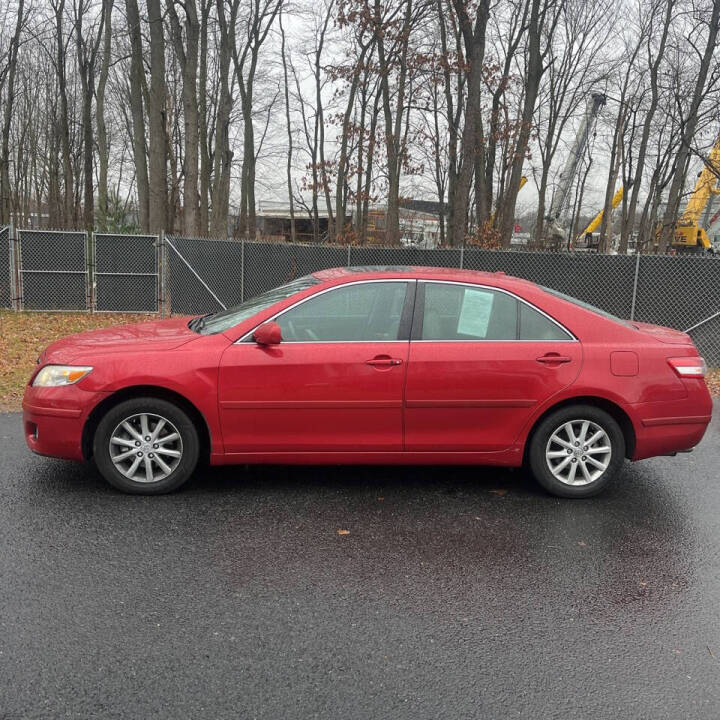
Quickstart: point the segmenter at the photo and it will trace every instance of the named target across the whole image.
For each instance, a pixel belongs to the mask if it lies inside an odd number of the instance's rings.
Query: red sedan
[[[40,357],[23,401],[25,434],[30,450],[43,455],[80,460],[93,458],[102,475],[115,487],[130,493],[166,493],[185,483],[202,457],[214,465],[246,463],[326,464],[351,463],[528,465],[542,487],[562,497],[585,497],[599,492],[619,471],[624,461],[688,451],[700,441],[711,418],[712,401],[704,381],[705,365],[689,336],[673,329],[621,320],[572,298],[505,274],[415,267],[329,269],[294,281],[229,310],[191,319],[185,317],[81,333],[51,344]]]

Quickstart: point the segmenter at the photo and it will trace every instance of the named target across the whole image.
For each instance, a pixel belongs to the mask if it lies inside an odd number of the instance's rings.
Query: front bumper
[[[23,424],[25,440],[30,450],[37,454],[66,459],[83,460],[82,443],[83,428],[92,409],[105,397],[106,393],[85,391],[77,385],[47,388],[27,386],[23,400]]]

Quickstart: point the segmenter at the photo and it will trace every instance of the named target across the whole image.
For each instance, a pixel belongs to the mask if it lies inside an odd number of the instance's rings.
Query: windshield
[[[556,297],[558,297],[573,304],[595,313],[625,326],[637,329],[635,325],[626,320],[605,311],[597,307],[573,297],[547,287],[541,286],[543,290]]]
[[[213,334],[225,331],[279,302],[290,297],[321,282],[312,275],[308,275],[281,286],[265,292],[232,308],[193,320],[190,324],[190,328],[201,334]]]

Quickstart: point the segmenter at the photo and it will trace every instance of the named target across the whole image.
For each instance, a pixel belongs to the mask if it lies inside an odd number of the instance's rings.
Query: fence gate
[[[85,231],[72,231],[16,230],[19,240],[19,306],[21,310],[56,311],[87,311],[90,307],[90,287],[88,267],[88,237]]]
[[[93,235],[94,279],[94,309],[98,312],[146,312],[157,313],[159,309],[159,267],[158,260],[159,250],[158,235],[118,235],[97,233]]]
[[[10,235],[8,227],[0,227],[0,308],[9,308],[13,306],[12,294],[11,289],[12,285],[11,276],[11,257],[12,249],[10,243]]]

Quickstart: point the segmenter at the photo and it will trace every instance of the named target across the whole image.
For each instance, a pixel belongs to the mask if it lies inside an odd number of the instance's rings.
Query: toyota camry
[[[704,379],[705,365],[689,336],[678,330],[620,319],[559,292],[501,273],[403,266],[325,270],[297,279],[227,310],[194,318],[180,317],[77,334],[53,343],[42,354],[25,390],[23,422],[27,445],[38,454],[77,460],[92,460],[109,484],[129,493],[164,494],[186,483],[202,459],[212,465],[261,463],[306,464],[463,464],[483,466],[527,466],[542,487],[554,495],[577,498],[595,495],[619,475],[623,462],[688,451],[699,443],[710,421],[712,404]]]

